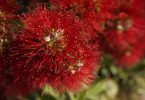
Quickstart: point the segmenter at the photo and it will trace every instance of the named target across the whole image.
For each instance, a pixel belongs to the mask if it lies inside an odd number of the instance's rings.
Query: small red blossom
[[[114,19],[110,19],[107,24],[106,30],[104,33],[104,37],[105,41],[104,44],[105,44],[103,48],[104,48],[105,52],[106,52],[110,53],[115,59],[119,65],[123,66],[127,66],[130,67],[138,63],[144,55],[144,46],[143,41],[144,43],[145,30],[144,32],[145,26],[145,21],[141,16],[140,11],[138,8],[138,12],[131,12],[135,9],[133,9],[135,6],[131,3],[126,0],[123,0],[127,2],[125,3],[121,3],[119,10],[118,10],[119,12],[115,14],[115,18]],[[107,51],[106,51],[106,47],[108,47]],[[131,6],[126,6],[126,5],[130,5]],[[135,3],[136,0],[134,0]],[[135,7],[136,11],[137,9]]]
[[[25,29],[21,31],[19,36],[17,38],[12,44],[10,51],[10,68],[14,78],[14,83],[18,83],[23,81],[26,84],[33,89],[41,88],[44,84],[48,83],[55,88],[61,91],[71,90],[74,91],[80,89],[82,86],[82,84],[90,84],[93,80],[94,76],[94,72],[99,68],[98,63],[100,56],[97,45],[90,43],[90,32],[86,31],[83,22],[79,21],[73,14],[67,12],[55,11],[50,11],[45,8],[43,9],[38,6],[35,11],[31,13],[24,16],[22,20],[25,25]]]

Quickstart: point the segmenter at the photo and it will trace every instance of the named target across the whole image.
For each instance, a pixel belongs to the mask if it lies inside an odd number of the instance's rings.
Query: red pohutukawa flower
[[[41,88],[44,84],[48,83],[55,88],[61,91],[72,90],[72,91],[80,89],[84,84],[90,84],[93,80],[95,73],[94,73],[99,67],[98,63],[100,56],[97,45],[90,42],[90,33],[84,28],[87,28],[83,26],[83,22],[79,21],[73,14],[67,12],[55,11],[50,11],[45,8],[38,7],[35,11],[31,13],[24,16],[22,20],[25,26],[24,30],[20,32],[20,34],[17,38],[12,44],[10,51],[11,66],[10,68],[14,78],[14,83],[19,83],[19,81],[26,83],[34,89]]]
[[[134,65],[139,62],[144,55],[144,42],[145,30],[144,32],[145,26],[145,21],[142,16],[142,10],[138,9],[138,12],[131,12],[135,9],[132,8],[136,7],[133,5],[134,3],[132,3],[126,0],[124,0],[121,4],[119,9],[117,10],[120,12],[117,12],[114,19],[109,19],[111,20],[107,22],[109,23],[108,25],[105,33],[104,34],[106,42],[107,46],[108,44],[109,49],[106,50],[110,50],[109,52],[121,66],[126,66],[130,67]],[[135,0],[134,0],[134,2],[137,1]],[[125,2],[126,1],[126,3],[122,3]],[[136,8],[135,11],[137,10]],[[105,47],[106,49],[106,44]],[[130,6],[127,6],[128,5]]]

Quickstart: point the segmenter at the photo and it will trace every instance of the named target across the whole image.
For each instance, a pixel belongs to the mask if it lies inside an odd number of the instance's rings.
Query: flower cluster
[[[144,21],[145,13],[145,9],[144,0],[138,1],[140,0],[47,0],[28,0],[28,6],[29,12],[23,12],[23,8],[20,13],[15,13],[21,8],[19,7],[25,5],[19,4],[14,0],[9,1],[3,0],[0,3],[0,70],[0,79],[4,79],[6,83],[4,92],[10,95],[13,94],[13,90],[23,94],[28,93],[35,90],[40,89],[46,84],[48,84],[54,88],[62,92],[69,91],[76,91],[81,89],[85,85],[89,85],[95,79],[95,75],[99,69],[102,56],[111,55],[114,60],[119,66],[127,68],[136,65],[144,57],[145,45],[144,46],[145,38],[145,19]],[[22,24],[21,31],[18,26],[14,25],[17,21],[12,24],[13,21],[18,18],[17,15],[19,16],[19,19]],[[6,79],[2,77],[6,75]],[[0,88],[2,87],[0,82]],[[6,44],[4,43],[10,41]],[[9,78],[7,81],[7,76]]]

